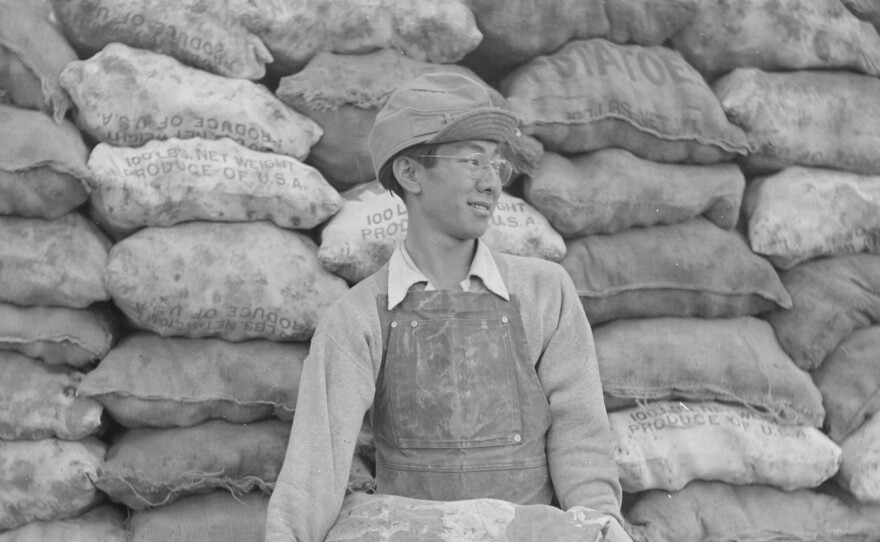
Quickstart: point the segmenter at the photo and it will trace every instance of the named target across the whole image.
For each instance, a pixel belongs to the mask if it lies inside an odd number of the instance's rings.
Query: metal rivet
[[[517,434],[515,436],[514,434],[513,440],[516,442],[521,442],[522,438],[521,435]]]
[[[412,327],[416,327],[417,325],[417,321],[412,321],[411,324]]]
[[[501,319],[502,322],[506,324],[507,322],[508,324],[508,318],[507,316],[503,316]]]
[[[390,325],[392,328],[396,328],[398,325],[399,324],[395,321],[390,324]]]

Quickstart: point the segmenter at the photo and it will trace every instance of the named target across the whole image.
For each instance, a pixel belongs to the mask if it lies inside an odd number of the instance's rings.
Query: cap
[[[434,144],[473,140],[486,140],[502,143],[507,141],[517,133],[518,117],[510,111],[494,106],[489,92],[481,83],[458,73],[445,72],[424,74],[408,81],[393,93],[379,112],[367,142],[376,174],[383,186],[390,190],[394,183],[394,178],[382,178],[381,172],[384,165],[398,153],[406,148],[419,144]]]

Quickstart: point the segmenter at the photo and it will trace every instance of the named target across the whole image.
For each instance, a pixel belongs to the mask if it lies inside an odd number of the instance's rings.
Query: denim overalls
[[[529,357],[518,301],[513,294],[508,302],[495,294],[445,290],[428,292],[418,285],[410,289],[404,300],[390,312],[387,308],[387,265],[376,276],[381,293],[376,297],[383,333],[384,352],[371,413],[371,423],[376,451],[377,489],[379,493],[442,501],[478,498],[497,498],[520,504],[550,504],[554,497],[545,452],[545,436],[551,421],[549,406]],[[497,266],[507,284],[506,263],[496,257]]]

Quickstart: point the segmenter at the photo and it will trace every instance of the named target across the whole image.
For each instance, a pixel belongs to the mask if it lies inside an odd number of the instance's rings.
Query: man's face
[[[421,167],[420,176],[421,193],[410,199],[417,200],[417,207],[428,225],[439,234],[458,240],[476,239],[484,234],[489,224],[502,189],[501,181],[492,168],[488,168],[476,179],[469,178],[466,164],[454,159],[438,158],[434,166],[430,168]],[[490,141],[474,140],[440,145],[437,150],[437,156],[452,156],[465,158],[476,153],[482,153],[492,160],[500,158],[498,144]]]

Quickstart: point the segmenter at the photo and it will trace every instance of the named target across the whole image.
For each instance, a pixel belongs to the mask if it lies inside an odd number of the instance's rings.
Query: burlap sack
[[[88,196],[84,182],[91,176],[86,164],[88,152],[81,135],[72,123],[65,121],[54,123],[51,118],[40,112],[21,109],[12,106],[0,105],[0,213],[51,219],[60,217],[85,202]]]
[[[311,239],[298,232],[282,229],[264,222],[230,223],[191,222],[167,228],[146,228],[112,247],[104,279],[115,303],[138,328],[165,336],[180,336],[194,338],[218,337],[231,342],[257,338],[300,341],[310,339],[318,320],[325,309],[348,290],[345,281],[322,268],[317,259],[317,247]]]
[[[880,416],[872,416],[858,429],[842,442],[843,457],[840,469],[834,479],[854,495],[860,501],[867,502],[880,503]]]
[[[841,448],[817,429],[807,426],[783,426],[750,408],[709,401],[701,402],[686,402],[658,401],[608,414],[615,445],[615,457],[623,490],[632,493],[653,489],[678,490],[694,480],[715,480],[735,484],[765,484],[788,490],[818,486],[836,473],[841,463]]]
[[[235,343],[214,339],[175,339],[142,333],[129,335],[118,344],[96,369],[85,375],[77,390],[78,396],[92,398],[103,404],[112,418],[125,427],[164,427],[197,425],[210,419],[223,419],[232,423],[246,423],[275,416],[288,421],[292,420],[303,362],[308,353],[308,344],[287,344],[257,340]]]
[[[861,19],[869,22],[880,29],[880,4],[875,0],[843,0],[843,4],[855,15]]]
[[[276,0],[226,0],[227,12],[262,39],[276,59],[270,70],[281,75],[289,75],[300,70],[319,52],[332,52],[340,54],[364,54],[383,48],[393,49],[413,59],[435,63],[453,63],[460,60],[477,46],[482,37],[472,13],[462,0],[448,0],[441,2],[430,0],[319,0],[307,2],[280,2]],[[186,0],[188,4],[203,5],[199,0]]]
[[[491,248],[499,252],[520,256],[534,257],[556,262],[562,260],[566,252],[566,245],[562,237],[539,211],[522,199],[503,191],[498,201],[489,226],[482,239]]]
[[[233,78],[260,79],[266,75],[266,64],[272,62],[273,57],[262,41],[232,17],[221,15],[225,8],[221,2],[195,3],[175,0],[51,0],[66,36],[82,53],[83,57],[92,56],[110,43],[117,42],[141,49],[146,49],[171,56],[186,64],[217,74]]]
[[[484,38],[474,54],[484,63],[504,67],[520,64],[537,56],[553,52],[569,41],[578,39],[605,38],[616,43],[637,43],[643,45],[661,45],[691,18],[695,10],[696,0],[545,0],[538,2],[531,0],[468,0],[484,33]]]
[[[405,238],[408,222],[406,206],[400,198],[386,189],[376,180],[345,191],[342,195],[344,200],[343,208],[322,227],[318,259],[324,268],[354,283],[361,281],[379,269],[389,258],[399,243]]]
[[[301,113],[313,119],[322,127],[324,134],[311,150],[308,160],[323,172],[334,187],[344,190],[374,179],[375,174],[366,140],[374,124],[376,116],[390,94],[406,81],[426,73],[449,72],[459,73],[481,82],[478,76],[468,69],[458,65],[442,65],[414,60],[390,49],[383,49],[372,53],[359,55],[317,54],[302,71],[281,79],[275,94],[283,101]],[[496,89],[485,85],[498,107],[506,107],[506,101]]]
[[[64,440],[79,440],[98,431],[101,426],[102,407],[96,400],[76,396],[76,390],[82,378],[82,373],[63,368],[51,367],[41,362],[16,353],[0,352],[0,440],[35,440],[49,438],[56,438]]]
[[[404,540],[415,542],[534,542],[550,540],[601,542],[611,527],[609,523],[617,520],[592,510],[581,508],[579,514],[575,511],[564,512],[558,508],[546,505],[519,505],[495,499],[479,499],[445,502],[414,499],[396,496],[353,493],[345,498],[339,517],[324,542],[340,542],[358,540],[381,542]]]
[[[862,426],[869,417],[876,416],[880,409],[880,355],[880,326],[873,326],[855,331],[830,353],[821,366],[812,373],[815,384],[822,394],[826,412],[825,425],[831,438],[836,442],[840,443],[855,430]]]
[[[727,541],[748,542],[814,542],[824,541],[875,542],[880,536],[880,508],[875,505],[861,505],[841,495],[804,489],[788,492],[764,485],[738,486],[715,482],[698,482],[690,484],[679,492],[653,491],[644,494],[627,513],[628,530],[635,542]]]
[[[78,368],[87,368],[104,357],[116,341],[120,333],[118,315],[107,303],[96,303],[84,309],[71,309],[60,307],[20,307],[0,302],[0,350],[11,350],[42,361],[51,365],[65,365]]]
[[[695,16],[672,38],[672,46],[682,54],[686,60],[711,80],[738,67],[753,67],[769,71],[784,71],[818,69],[849,69],[875,76],[880,75],[880,36],[875,28],[862,22],[846,9],[840,0],[751,0],[747,2],[698,2]]]
[[[0,500],[0,532],[18,527],[37,520],[48,521],[76,517],[104,499],[93,483],[104,457],[105,445],[92,436],[80,441],[62,441],[54,439],[47,439],[32,441],[0,441]]]
[[[748,223],[748,233],[751,246],[755,252],[765,255],[777,268],[788,269],[811,258],[861,252],[880,253],[880,175],[868,176],[833,170],[814,168],[791,167],[769,177],[757,179],[749,185],[743,209]]]
[[[0,260],[3,264],[0,268],[0,302],[8,302],[24,306],[43,305],[83,308],[95,302],[110,299],[103,281],[110,243],[103,233],[78,213],[70,213],[56,220],[49,221],[35,218],[0,217]]]
[[[776,310],[764,316],[773,327],[780,344],[798,366],[809,371],[817,369],[823,362],[828,354],[858,329],[880,323],[880,255],[857,254],[808,261],[780,274],[781,279],[792,300],[791,310]]]
[[[107,457],[95,480],[95,485],[113,500],[122,503],[135,510],[165,505],[184,495],[208,492],[213,489],[223,488],[236,493],[245,493],[255,488],[269,493],[273,488],[283,461],[290,433],[290,423],[279,420],[267,420],[238,425],[219,420],[211,420],[193,427],[160,429],[131,429],[122,434],[108,450]]]
[[[778,307],[791,308],[791,300],[770,262],[751,252],[744,238],[738,232],[721,229],[705,219],[699,217],[695,220],[678,224],[629,229],[615,234],[588,236],[568,241],[566,257],[560,262],[572,278],[590,322],[595,325],[612,319],[665,316],[733,317],[758,314]]]
[[[59,122],[64,118],[71,104],[69,95],[59,86],[58,77],[67,63],[77,60],[76,54],[60,31],[51,20],[52,8],[48,3],[34,0],[1,0],[0,5],[0,88],[8,90],[12,103],[20,107],[41,110]]]
[[[637,401],[665,399],[712,400],[744,404],[783,425],[805,425],[821,428],[825,415],[821,395],[808,373],[796,367],[789,356],[781,349],[770,325],[752,316],[727,319],[671,318],[626,319],[608,323],[593,330],[604,394],[614,397],[616,406],[626,399],[633,407]]]
[[[525,199],[537,208],[566,239],[601,233],[612,233],[632,227],[683,222],[703,215],[721,228],[732,229],[737,222],[745,184],[743,175],[738,167],[732,164],[701,166],[657,163],[641,159],[622,149],[605,149],[594,153],[565,156],[550,152],[545,153],[537,171],[524,182]]]
[[[204,495],[186,496],[170,504],[154,508],[133,511],[128,522],[129,534],[128,542],[264,542],[266,518],[268,511],[268,497],[256,492],[234,495],[224,490],[218,490]]]
[[[880,91],[880,79],[843,71],[802,71],[783,73],[768,73],[752,68],[736,69],[714,83],[713,88],[725,112],[732,121],[746,132],[752,151],[743,162],[751,171],[774,171],[793,165],[824,167],[871,175],[880,174],[880,107],[876,98]]]
[[[184,65],[172,57],[141,49],[135,49],[119,43],[112,43],[89,59],[70,63],[61,74],[60,81],[78,108],[77,124],[99,141],[120,146],[140,146],[153,139],[190,138],[216,139],[228,137],[251,149],[289,155],[302,161],[323,132],[317,124],[283,104],[267,88],[247,80],[227,78]]]
[[[14,54],[0,45],[0,104],[14,105],[18,107],[42,111],[46,106],[40,82],[37,78]],[[69,107],[69,97],[64,93],[66,99]],[[52,110],[46,110],[46,114],[53,114]],[[57,76],[55,82],[57,86]]]
[[[712,91],[697,71],[688,65],[678,52],[659,46],[617,45],[601,39],[570,42],[551,55],[536,58],[519,68],[502,82],[502,92],[508,99],[512,110],[522,117],[526,131],[544,143],[546,149],[565,154],[578,153],[610,147],[623,148],[642,158],[659,162],[713,163],[746,154],[749,149],[745,134],[728,121]]]
[[[40,521],[28,524],[12,530],[0,533],[0,542],[126,542],[125,516],[121,508],[109,505],[100,505],[77,517],[66,519],[50,521]]]
[[[139,148],[116,147],[101,143],[90,154],[88,165],[94,173],[90,201],[95,213],[116,230],[135,230],[145,226],[167,227],[181,222],[203,220],[227,222],[269,220],[284,228],[309,229],[323,222],[338,211],[342,204],[341,197],[327,182],[319,171],[289,156],[250,150],[227,138],[209,140],[196,139],[152,141]]]

